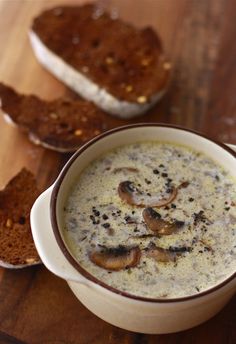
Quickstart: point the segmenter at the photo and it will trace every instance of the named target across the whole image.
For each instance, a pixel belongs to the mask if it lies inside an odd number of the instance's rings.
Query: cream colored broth
[[[64,237],[69,248],[82,267],[101,281],[115,288],[138,296],[154,298],[172,298],[192,295],[212,287],[225,279],[235,271],[236,241],[235,237],[236,229],[236,186],[235,182],[222,167],[205,155],[182,146],[178,146],[168,143],[146,142],[139,144],[126,145],[111,151],[90,164],[81,174],[72,189],[65,206],[65,218]],[[185,181],[190,182],[187,187],[179,189],[177,196],[171,203],[164,207],[158,208],[153,207],[160,215],[162,219],[172,222],[176,220],[184,222],[183,226],[176,232],[170,235],[140,238],[140,236],[154,233],[145,226],[142,214],[143,208],[128,204],[119,197],[117,189],[120,182],[130,180],[146,193],[163,195],[168,188],[181,185]],[[118,271],[109,271],[94,264],[89,258],[89,254],[101,245],[110,248],[120,246],[138,246],[141,250],[142,255],[138,265]],[[150,242],[162,248],[182,251],[174,262],[158,262],[151,257],[147,257],[146,250]],[[124,166],[138,170],[122,169]]]

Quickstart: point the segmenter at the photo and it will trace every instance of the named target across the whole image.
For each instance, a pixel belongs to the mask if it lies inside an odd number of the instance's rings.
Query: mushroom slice
[[[166,263],[167,262],[175,262],[178,254],[174,252],[171,252],[170,250],[159,247],[158,247],[153,243],[151,242],[148,247],[147,246],[146,253],[147,257],[153,258],[157,261]]]
[[[98,250],[91,252],[89,256],[91,261],[98,266],[105,269],[109,270],[118,271],[130,267],[135,267],[139,263],[141,255],[141,251],[139,247],[135,246],[136,247],[130,247],[120,246],[113,248],[108,248],[102,245],[102,248]]]
[[[121,172],[131,172],[135,173],[139,171],[137,168],[131,167],[121,167],[117,168],[114,168],[113,173],[115,174]]]
[[[184,221],[179,221],[177,220],[171,223],[162,219],[161,220],[161,215],[153,209],[149,207],[150,208],[145,208],[142,213],[143,217],[144,220],[148,228],[157,234],[162,235],[169,235],[174,233],[175,232],[184,225]]]
[[[187,181],[183,181],[178,187],[178,189],[183,189],[188,187],[190,183]]]
[[[145,207],[145,206],[152,207],[160,207],[165,206],[170,203],[176,198],[177,194],[177,188],[173,187],[167,197],[160,198],[160,196],[159,195],[155,195],[151,196],[147,194],[145,194],[136,187],[133,182],[129,181],[124,181],[119,184],[118,189],[118,193],[120,198],[127,203],[131,205],[133,205]]]

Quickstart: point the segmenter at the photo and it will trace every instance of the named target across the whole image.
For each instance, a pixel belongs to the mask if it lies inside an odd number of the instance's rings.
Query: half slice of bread
[[[109,128],[123,124],[122,121],[111,117],[100,110],[92,103],[84,100],[69,100],[64,98],[60,98],[53,101],[45,101],[33,95],[20,95],[12,88],[0,83],[0,92],[1,108],[4,114],[6,121],[16,124],[29,135],[30,140],[47,148],[61,152],[67,152],[74,151],[79,148],[81,144],[85,142]]]
[[[139,29],[119,19],[115,19],[107,12],[95,5],[86,5],[79,7],[62,7],[46,10],[34,19],[30,33],[30,38],[33,49],[40,63],[58,78],[84,98],[92,101],[103,110],[119,117],[128,118],[143,114],[157,102],[165,92],[170,72],[170,63],[166,61],[160,40],[156,33],[150,27]]]
[[[33,204],[39,194],[39,190],[37,188],[35,179],[31,172],[23,168],[13,179],[11,179],[4,189],[0,191],[0,266],[8,268],[20,268],[40,263],[40,259],[36,250],[31,233],[30,222],[30,211]]]

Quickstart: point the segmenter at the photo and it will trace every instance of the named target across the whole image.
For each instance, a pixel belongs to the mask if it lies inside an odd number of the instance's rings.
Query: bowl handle
[[[88,281],[69,263],[61,251],[57,243],[51,226],[50,215],[50,202],[51,194],[53,186],[52,186],[44,192],[38,197],[33,206],[31,210],[30,219],[33,238],[38,252],[41,259],[45,266],[52,272],[63,279],[77,282],[88,285]]]

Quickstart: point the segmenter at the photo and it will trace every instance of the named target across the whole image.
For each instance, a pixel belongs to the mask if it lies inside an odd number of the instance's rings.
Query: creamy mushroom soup
[[[105,154],[85,168],[75,183],[64,207],[64,237],[69,250],[84,269],[101,281],[114,288],[138,296],[153,298],[174,298],[192,295],[212,287],[226,279],[235,271],[236,243],[236,182],[226,171],[208,156],[183,146],[169,143],[145,142],[120,147]]]

